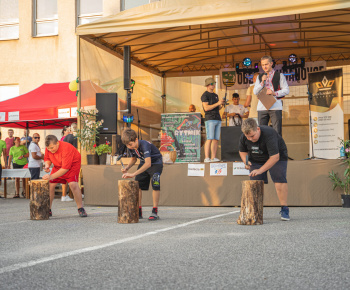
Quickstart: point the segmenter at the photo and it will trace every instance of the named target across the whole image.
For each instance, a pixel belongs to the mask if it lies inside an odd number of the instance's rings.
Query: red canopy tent
[[[32,91],[14,98],[1,102],[0,103],[0,126],[16,128],[55,129],[61,128],[69,125],[77,120],[76,117],[77,97],[75,92],[69,90],[69,82],[59,83],[44,84]]]

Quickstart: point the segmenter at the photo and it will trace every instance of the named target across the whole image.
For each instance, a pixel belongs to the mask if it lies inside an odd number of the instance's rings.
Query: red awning
[[[48,129],[57,129],[76,121],[76,117],[77,97],[75,92],[69,90],[69,82],[61,83],[44,84],[36,89],[27,93],[0,103],[0,126],[19,128],[25,128]]]

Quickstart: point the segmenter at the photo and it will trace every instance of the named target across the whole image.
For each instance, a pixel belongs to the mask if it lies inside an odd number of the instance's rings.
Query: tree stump
[[[139,185],[138,181],[128,180],[119,180],[118,183],[119,190],[118,199],[118,223],[137,223],[139,220]]]
[[[30,183],[30,188],[31,192],[30,197],[30,219],[33,220],[48,220],[49,218],[50,203],[49,188],[49,181],[40,179],[41,180],[32,180]]]
[[[264,186],[264,182],[260,180],[247,180],[242,182],[242,187],[241,208],[240,215],[237,221],[238,224],[243,225],[259,225],[263,224],[263,204]]]

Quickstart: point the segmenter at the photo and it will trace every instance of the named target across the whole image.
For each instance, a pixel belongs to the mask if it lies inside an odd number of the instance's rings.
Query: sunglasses
[[[33,139],[40,139],[40,137],[33,137]]]
[[[210,83],[210,85],[215,85],[217,83]]]

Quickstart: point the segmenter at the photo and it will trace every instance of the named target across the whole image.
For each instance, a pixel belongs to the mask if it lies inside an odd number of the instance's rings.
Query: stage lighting
[[[239,63],[236,63],[235,68],[236,66],[236,71],[239,70]]]
[[[297,56],[294,54],[290,54],[289,57],[289,61],[292,63],[296,63],[297,59]]]
[[[255,70],[256,69],[260,68],[258,67],[258,63],[255,63],[254,66]]]
[[[247,67],[251,65],[252,63],[251,59],[249,58],[244,58],[243,61],[243,65]]]
[[[132,123],[134,119],[134,116],[131,114],[124,114],[123,117],[123,122],[128,123]]]

